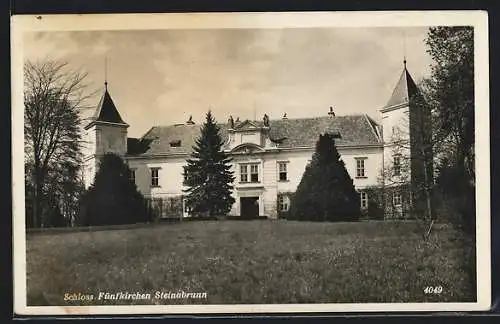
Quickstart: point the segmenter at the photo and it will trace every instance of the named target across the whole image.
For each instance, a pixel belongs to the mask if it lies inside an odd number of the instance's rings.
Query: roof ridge
[[[354,113],[354,114],[334,116],[335,117],[327,116],[321,116],[297,118],[291,118],[281,119],[283,118],[275,119],[270,119],[270,122],[283,121],[297,121],[304,120],[327,119],[339,118],[360,117],[364,117],[367,113]],[[143,137],[149,134],[155,128],[171,128],[183,126],[188,127],[198,126],[202,126],[202,124],[196,124],[190,125],[183,123],[177,124],[170,124],[156,125],[151,127],[143,136]],[[245,119],[245,120],[238,122],[241,124],[247,121],[250,122],[255,122],[262,123],[262,121],[258,120]],[[225,126],[227,123],[216,123],[220,126]]]
[[[318,116],[316,117],[292,118],[282,119],[283,118],[271,119],[270,118],[270,122],[274,121],[289,120],[300,120],[321,119],[328,119],[333,117],[327,116]],[[181,123],[177,124],[166,124],[153,126],[153,127],[164,128],[164,127],[185,126],[191,127],[196,125],[200,126],[203,124],[200,124],[188,125],[184,123]],[[335,116],[334,118],[339,117],[363,116],[362,112],[357,114],[343,115],[339,116]],[[246,119],[238,122],[241,124],[247,121],[249,122],[253,122],[262,123],[262,121],[260,120],[254,120]],[[226,123],[217,123],[217,125],[226,125]]]
[[[280,118],[274,119],[270,119],[270,122],[274,121],[291,120],[305,120],[322,119],[326,119],[343,118],[357,116],[362,116],[362,113],[355,113],[357,114],[342,115],[332,116],[334,117],[328,116],[322,116],[308,117],[298,118],[300,117],[294,118],[289,118],[287,117],[286,119]]]

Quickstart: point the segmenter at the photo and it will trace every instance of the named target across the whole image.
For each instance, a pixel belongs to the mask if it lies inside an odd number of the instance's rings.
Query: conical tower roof
[[[395,87],[389,100],[386,105],[382,109],[382,111],[393,108],[409,104],[410,98],[418,93],[418,89],[413,79],[408,71],[406,67],[406,59],[404,62],[404,68]]]
[[[124,122],[119,113],[108,91],[107,82],[105,82],[105,90],[103,95],[100,100],[95,113],[90,124],[87,127],[97,122],[102,122],[109,123],[118,124],[126,126],[130,126]]]

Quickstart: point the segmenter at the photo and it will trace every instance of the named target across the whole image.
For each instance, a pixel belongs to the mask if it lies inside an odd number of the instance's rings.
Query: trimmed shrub
[[[81,226],[112,225],[142,223],[151,221],[151,214],[148,213],[145,201],[142,195],[137,189],[136,185],[130,179],[130,170],[121,158],[114,154],[106,154],[101,159],[98,171],[95,177],[95,181],[83,195],[81,201],[81,210],[80,217],[77,222]]]
[[[359,195],[354,186],[353,181],[347,171],[344,163],[341,159],[336,147],[333,134],[324,134],[319,137],[311,163],[307,166],[299,185],[292,200],[290,212],[292,219],[312,221],[355,221],[359,220],[360,214],[360,200]]]

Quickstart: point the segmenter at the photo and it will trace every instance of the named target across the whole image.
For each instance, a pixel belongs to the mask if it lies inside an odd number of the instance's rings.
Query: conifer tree
[[[78,221],[79,225],[87,226],[141,223],[151,221],[150,216],[147,212],[145,201],[142,195],[137,189],[136,185],[130,179],[131,172],[126,163],[118,156],[109,152],[100,159],[99,168],[96,174],[94,182],[84,194],[82,198],[82,210]]]
[[[307,166],[300,183],[298,186],[291,204],[291,214],[292,218],[300,220],[325,221],[355,221],[359,219],[360,213],[360,198],[354,187],[353,182],[346,169],[344,163],[341,159],[336,147],[333,134],[324,134],[319,137],[311,163]]]
[[[188,187],[183,191],[187,194],[186,201],[186,206],[195,217],[213,218],[226,215],[230,210],[235,200],[231,195],[232,194],[234,177],[230,164],[231,160],[223,150],[223,141],[220,134],[220,129],[212,115],[210,110],[206,115],[206,120],[201,129],[201,136],[196,140],[190,159],[187,160],[187,164],[184,168],[184,185]]]

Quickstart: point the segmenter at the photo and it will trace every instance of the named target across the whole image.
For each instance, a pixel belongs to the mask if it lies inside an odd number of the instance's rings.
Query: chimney
[[[189,125],[194,125],[195,124],[192,120],[192,116],[191,114],[187,122],[185,123]]]
[[[333,108],[334,107],[330,106],[330,110],[329,110],[328,114],[330,117],[334,117],[335,115],[334,110],[333,112]]]
[[[287,120],[288,119],[287,114],[286,112],[285,112],[282,118],[283,120]]]
[[[269,127],[269,117],[266,113],[265,115],[264,113],[263,120],[264,127]]]

